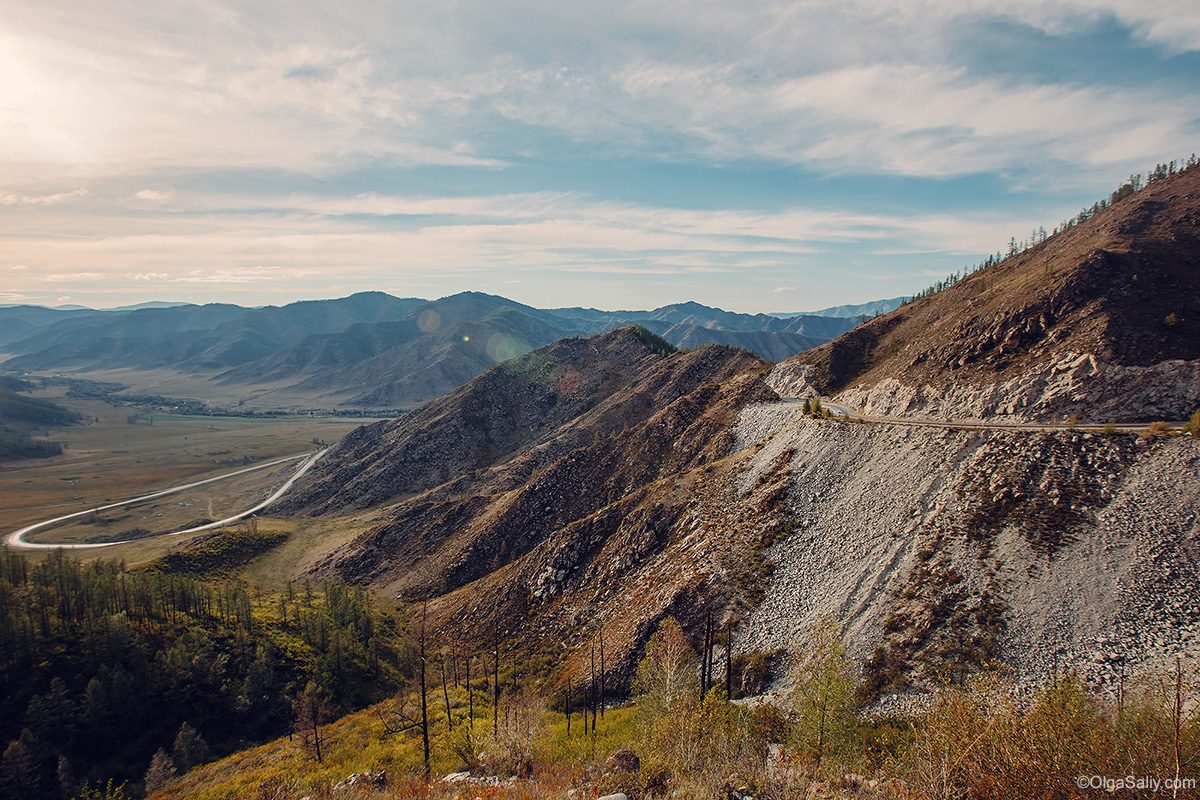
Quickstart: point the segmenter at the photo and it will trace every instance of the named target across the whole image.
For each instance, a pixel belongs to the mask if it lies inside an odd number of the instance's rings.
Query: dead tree
[[[293,706],[295,716],[294,731],[299,737],[302,747],[313,755],[319,764],[323,759],[322,747],[323,741],[321,727],[334,719],[332,706],[326,692],[318,687],[315,683],[309,682],[304,690],[296,699]]]
[[[565,704],[566,708],[566,735],[569,740],[571,733],[571,726],[572,708],[571,704],[572,698],[572,677],[569,671],[567,677],[566,700]]]
[[[726,700],[732,700],[732,641],[733,637],[732,630],[732,624],[727,624],[726,629],[725,658],[726,656],[725,675]]]
[[[701,658],[700,681],[700,697],[701,703],[707,695],[711,682],[713,631],[711,610],[706,614]]]
[[[1183,716],[1182,670],[1181,657],[1177,654],[1174,696],[1172,711],[1174,753],[1175,765],[1175,778],[1173,788],[1172,798],[1177,798],[1181,782],[1181,735]]]
[[[430,745],[428,717],[426,663],[427,615],[427,608],[428,602],[426,598],[422,606],[422,620],[419,644],[419,669],[421,724],[424,771],[427,780],[430,775]]]
[[[498,739],[498,714],[500,694],[500,687],[498,674],[499,660],[499,645],[497,639],[494,652],[493,679],[493,737]]]
[[[590,649],[591,663],[591,685],[590,689],[591,701],[591,727],[594,735],[596,726],[597,716],[597,708],[598,704],[597,699],[596,662],[596,649],[594,643]]]
[[[473,731],[473,687],[471,681],[471,655],[469,652],[465,658],[465,681],[468,694],[468,728]]]
[[[605,710],[605,657],[604,634],[602,627],[599,633],[599,654],[600,658],[599,685],[599,707],[600,717],[603,718]]]
[[[451,711],[451,707],[448,692],[447,680],[446,659],[444,652],[440,658],[441,678],[448,730],[453,731],[453,721]]]

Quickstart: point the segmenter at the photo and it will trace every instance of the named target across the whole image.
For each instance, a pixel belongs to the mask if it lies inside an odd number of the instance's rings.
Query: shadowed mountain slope
[[[652,587],[656,598],[626,609],[621,621],[630,650],[660,614],[696,592],[722,592],[744,604],[749,580],[709,586],[707,575],[751,570],[752,542],[761,540],[769,523],[748,522],[727,493],[733,424],[744,406],[776,399],[763,382],[765,364],[745,351],[715,346],[675,353],[646,330],[628,328],[586,339],[567,339],[491,369],[459,390],[400,419],[362,428],[344,439],[287,500],[287,511],[324,516],[374,507],[370,526],[350,546],[328,555],[313,569],[380,586],[407,598],[438,597],[431,611],[440,624],[481,642],[499,628],[531,635],[529,646],[536,647],[541,635],[562,636],[595,595],[639,583]],[[700,506],[743,520],[729,525],[725,536],[701,532],[695,516]]]

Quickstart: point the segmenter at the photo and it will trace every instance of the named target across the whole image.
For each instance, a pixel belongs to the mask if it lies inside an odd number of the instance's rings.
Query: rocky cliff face
[[[770,404],[744,409],[738,429],[740,446],[752,452],[742,483],[786,460],[784,501],[779,511],[793,531],[768,552],[774,571],[763,598],[748,618],[745,647],[767,649],[787,646],[824,617],[841,621],[877,693],[896,693],[1000,659],[1026,684],[1045,680],[1057,663],[1101,684],[1200,645],[1200,522],[1200,441],[1191,435],[1157,439],[1062,432],[974,431],[801,419],[794,404]],[[1091,422],[1184,420],[1200,407],[1200,169],[1193,169],[1145,189],[1036,247],[777,366],[767,382],[783,396],[829,395],[876,418],[1051,421],[1072,415]]]

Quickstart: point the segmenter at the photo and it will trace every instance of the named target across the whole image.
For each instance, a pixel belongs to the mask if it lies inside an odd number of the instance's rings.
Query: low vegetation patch
[[[245,524],[240,526],[221,530],[203,536],[172,552],[166,554],[147,565],[146,569],[158,571],[169,574],[185,574],[199,576],[226,575],[233,573],[253,560],[283,543],[288,537],[288,533],[283,531],[259,531],[256,525]]]
[[[901,718],[867,713],[857,671],[833,622],[824,623],[791,658],[790,691],[772,703],[730,703],[724,688],[674,619],[667,617],[646,645],[634,682],[632,703],[613,707],[602,702],[592,675],[572,684],[497,668],[493,658],[483,657],[466,669],[461,656],[428,649],[424,681],[407,685],[390,701],[323,725],[321,754],[313,749],[311,735],[278,740],[168,781],[153,797],[210,800],[252,797],[320,799],[347,796],[349,779],[372,781],[367,795],[378,798],[522,798],[594,797],[620,792],[631,800],[737,798],[976,798],[992,800],[1020,797],[1087,798],[1097,793],[1076,783],[1078,776],[1187,776],[1200,755],[1200,721],[1187,695],[1195,684],[1181,662],[1168,674],[1142,676],[1114,699],[1095,694],[1074,674],[1058,674],[1037,694],[1022,701],[1001,673],[983,670],[945,683],[927,696],[924,711]],[[564,703],[570,685],[574,706]]]

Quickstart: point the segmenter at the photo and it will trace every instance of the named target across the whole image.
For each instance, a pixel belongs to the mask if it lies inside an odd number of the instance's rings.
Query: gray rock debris
[[[785,499],[792,532],[767,552],[775,567],[764,594],[738,638],[738,650],[770,650],[795,646],[825,616],[843,622],[852,654],[865,661],[883,639],[884,623],[915,570],[933,554],[958,573],[971,603],[985,591],[995,592],[1008,606],[994,654],[1007,663],[1020,686],[1031,686],[1047,680],[1054,669],[1073,669],[1095,686],[1114,687],[1118,675],[1165,666],[1176,652],[1200,654],[1200,440],[1190,437],[1160,439],[1137,446],[1104,436],[978,432],[870,424],[860,425],[804,419],[795,405],[775,404],[745,408],[736,430],[739,448],[758,447],[741,478],[745,491],[787,458],[791,485]],[[1043,531],[1019,516],[1033,498],[1050,505],[1070,504],[1071,521],[1063,530]],[[1087,478],[1101,487],[1091,506],[1071,496],[1070,480]],[[1027,482],[1016,481],[1005,466],[1048,465],[1033,472]],[[974,505],[986,509],[1016,508],[972,521],[964,511]],[[1038,548],[1035,536],[1051,533],[1057,545]],[[997,529],[984,538],[978,532],[998,519]]]

